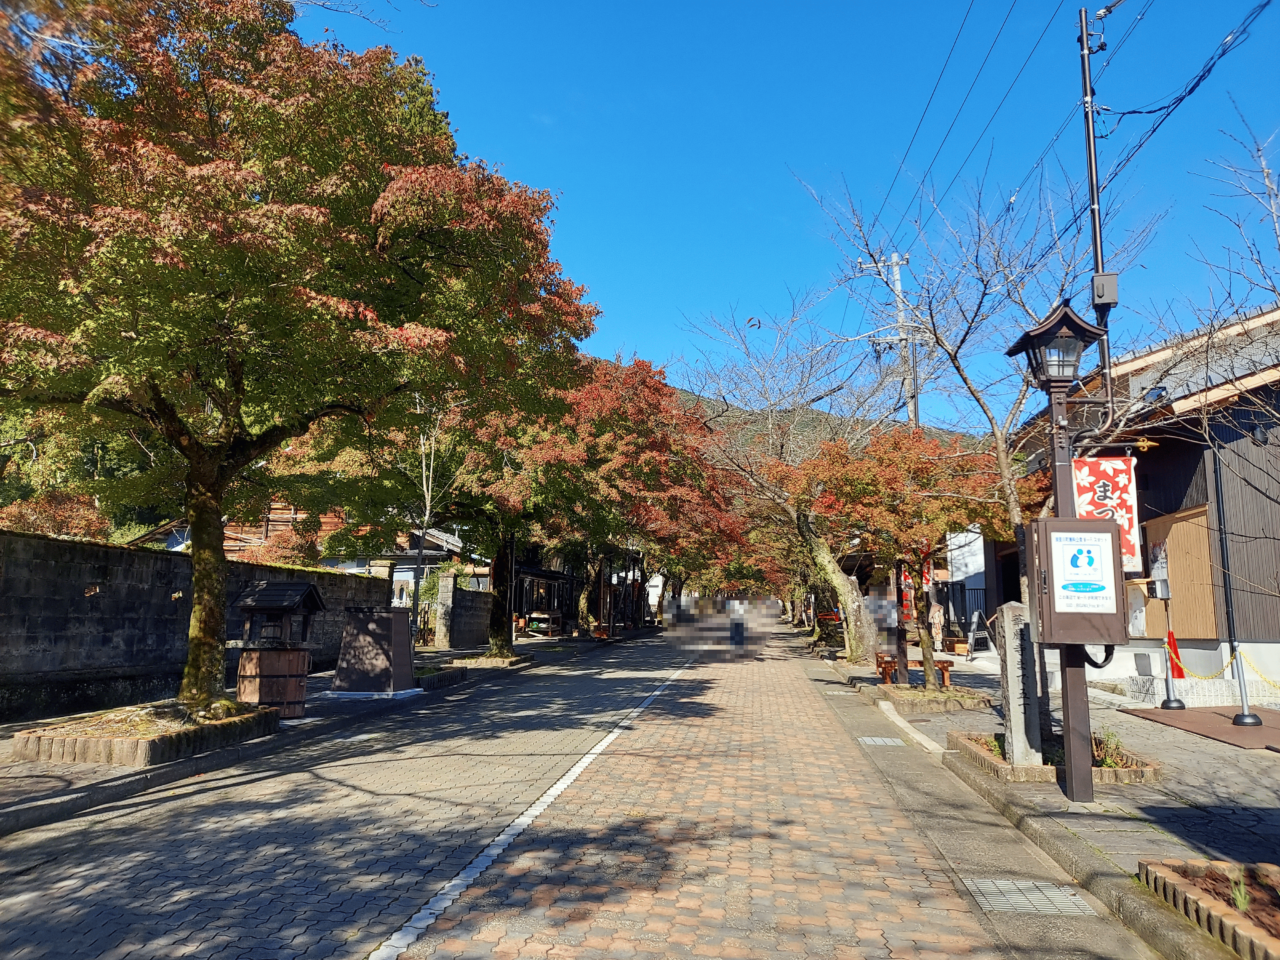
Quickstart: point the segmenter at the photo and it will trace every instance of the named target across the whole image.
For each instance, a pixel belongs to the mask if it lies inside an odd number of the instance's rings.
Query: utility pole
[[[907,401],[908,420],[911,427],[916,427],[920,424],[919,410],[918,377],[915,337],[907,335],[907,324],[905,316],[905,302],[902,292],[901,267],[909,264],[909,255],[900,256],[897,252],[893,252],[888,261],[882,261],[875,255],[870,263],[865,265],[860,257],[857,262],[857,269],[864,273],[873,273],[885,280],[884,268],[888,266],[895,297],[897,336],[892,338],[881,338],[880,342],[892,342],[900,352],[899,359],[902,369],[901,377],[904,395]]]

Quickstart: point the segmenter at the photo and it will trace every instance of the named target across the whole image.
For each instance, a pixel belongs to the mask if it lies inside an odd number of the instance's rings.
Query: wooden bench
[[[892,683],[891,676],[897,668],[897,657],[877,652],[877,667],[881,676],[882,683],[887,684]],[[950,678],[951,660],[935,658],[934,663],[940,674],[943,687],[950,687]],[[908,668],[924,668],[923,660],[908,660]]]

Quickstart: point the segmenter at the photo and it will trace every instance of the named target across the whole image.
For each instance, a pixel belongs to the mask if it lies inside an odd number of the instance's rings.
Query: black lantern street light
[[[1052,460],[1052,486],[1056,518],[1076,518],[1071,442],[1067,414],[1067,394],[1078,378],[1079,364],[1085,349],[1104,338],[1106,330],[1083,321],[1065,300],[1057,306],[1042,323],[1022,335],[1007,351],[1007,356],[1025,355],[1035,383],[1048,394]],[[1068,799],[1079,802],[1093,802],[1092,746],[1085,667],[1087,655],[1083,644],[1060,645],[1063,706],[1063,725]],[[1053,644],[1053,637],[1039,637],[1041,643]],[[1040,584],[1030,584],[1030,589],[1039,590]]]
[[[1071,446],[1066,417],[1067,393],[1078,378],[1079,362],[1086,348],[1102,339],[1107,334],[1103,328],[1090,324],[1077,315],[1067,301],[1062,301],[1040,325],[1023,334],[1007,351],[1008,356],[1026,355],[1032,376],[1038,386],[1048,394],[1052,447],[1052,477],[1056,517],[1075,518],[1074,487],[1071,469]]]

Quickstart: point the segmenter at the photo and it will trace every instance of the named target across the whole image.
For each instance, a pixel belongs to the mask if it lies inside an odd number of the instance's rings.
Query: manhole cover
[[[874,737],[859,737],[858,742],[866,746],[881,746],[900,747],[905,746],[904,741],[898,738]]]
[[[1069,887],[1046,882],[1005,879],[963,879],[963,883],[982,909],[986,912],[1005,912],[1062,915],[1096,915],[1094,909]]]

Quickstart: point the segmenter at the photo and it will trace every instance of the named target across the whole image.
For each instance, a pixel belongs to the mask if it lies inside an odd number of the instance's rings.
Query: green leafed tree
[[[225,639],[225,567],[222,520],[271,453],[321,423],[337,423],[353,435],[412,409],[406,398],[480,394],[541,358],[573,357],[575,340],[590,332],[594,310],[550,256],[550,195],[523,187],[460,155],[423,66],[381,47],[357,54],[332,43],[305,44],[292,29],[293,6],[270,0],[122,0],[102,5],[21,0],[0,15],[0,414],[70,409],[78,429],[159,448],[190,525],[194,576],[188,659],[180,696],[193,704],[221,694]]]

